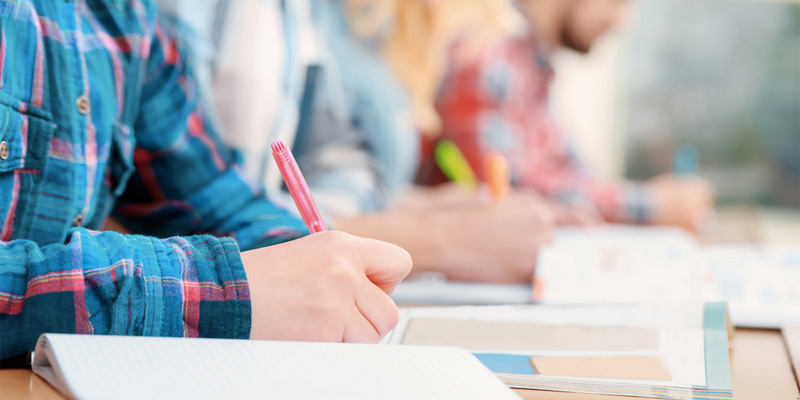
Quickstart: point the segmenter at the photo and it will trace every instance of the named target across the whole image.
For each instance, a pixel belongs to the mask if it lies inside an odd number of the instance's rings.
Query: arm
[[[267,200],[262,185],[246,179],[238,165],[240,160],[237,154],[227,149],[218,138],[195,89],[194,81],[167,25],[157,22],[147,65],[147,70],[141,93],[140,108],[134,126],[136,145],[134,157],[135,172],[128,182],[128,187],[116,205],[115,216],[135,232],[161,237],[196,234],[202,232],[235,238],[242,249],[250,249],[277,243],[298,237],[307,232],[301,222]]]
[[[188,55],[208,104],[216,104],[221,118],[217,118],[226,129],[222,137],[227,145],[234,147],[244,155],[245,171],[264,181],[271,199],[283,204],[291,204],[288,193],[282,192],[283,183],[278,175],[269,150],[270,142],[280,138],[290,145],[324,215],[354,213],[379,209],[385,206],[390,196],[387,185],[361,131],[357,129],[351,106],[343,94],[342,81],[331,56],[322,51],[322,38],[317,35],[316,28],[326,26],[325,19],[312,24],[310,12],[287,3],[286,9],[274,4],[247,5],[241,2],[221,4],[215,8],[199,3],[200,11],[193,13],[175,7],[172,0],[162,0],[163,9],[176,23],[181,40],[188,45]],[[309,65],[290,57],[295,73],[275,68],[288,60],[273,60],[265,49],[274,45],[279,52],[296,53],[310,53]],[[293,30],[312,40],[301,41],[293,34],[284,35],[285,29],[268,25],[272,19],[280,19],[282,11],[283,17],[294,21]],[[269,90],[268,85],[281,82],[299,85],[291,90]],[[243,27],[238,24],[243,18],[262,21],[264,25],[256,27]],[[197,17],[217,12],[217,20]],[[211,45],[212,41],[218,43],[215,50]],[[254,40],[241,40],[249,36]],[[274,79],[282,75],[283,81]]]
[[[49,332],[174,336],[193,336],[301,340],[376,341],[396,324],[397,311],[388,295],[410,269],[409,257],[402,249],[382,243],[354,238],[333,232],[241,254],[233,239],[200,236],[165,240],[74,229],[63,243],[40,247],[30,241],[0,242],[0,359],[31,350],[40,333]],[[153,170],[181,172],[181,167],[198,168],[200,175],[181,173],[186,180],[165,188],[164,193],[176,193],[196,186],[212,167],[181,157],[170,159],[183,161],[175,166],[161,160],[168,155],[181,153],[182,146],[197,146],[190,137],[157,154],[137,152],[137,165],[144,165],[141,157],[161,165],[140,171],[134,179],[154,183]],[[191,230],[165,218],[165,228],[156,227],[158,217],[144,212],[142,225],[157,230]],[[261,226],[281,228],[282,212],[276,218],[256,212],[271,209],[255,203],[250,217],[268,219]],[[297,230],[282,228],[286,235],[270,231],[258,238],[268,242],[296,234]],[[153,206],[187,210],[183,199]],[[203,226],[194,213],[188,213],[185,222]],[[154,117],[150,122],[170,133],[170,126],[158,125],[162,120]],[[232,206],[262,202],[257,195],[249,200]],[[172,86],[170,95],[185,93]],[[213,191],[199,190],[204,195],[219,195]],[[181,214],[167,211],[163,215],[167,217]],[[307,293],[326,295],[323,300]],[[202,155],[216,155],[208,148]],[[155,196],[156,192],[148,192],[142,196]],[[246,221],[247,214],[237,222]]]
[[[587,172],[577,156],[568,139],[552,119],[547,106],[547,86],[549,82],[545,72],[532,62],[535,58],[531,53],[530,44],[509,42],[472,64],[457,66],[441,92],[438,105],[444,124],[443,136],[457,143],[477,173],[483,175],[483,162],[487,153],[492,150],[504,153],[511,163],[516,185],[531,188],[564,204],[554,207],[558,223],[583,224],[596,220],[595,213],[608,222],[629,223],[649,223],[680,226],[695,232],[713,206],[714,190],[707,182],[698,178],[661,177],[647,182],[613,181],[598,179]]]
[[[553,217],[537,196],[519,191],[501,203],[489,202],[470,197],[444,202],[424,208],[420,207],[407,207],[379,213],[335,218],[337,229],[359,236],[368,237],[393,243],[405,249],[411,254],[416,272],[441,272],[451,280],[498,283],[529,283],[535,271],[537,254],[540,248],[552,240]]]
[[[181,61],[167,32],[159,32],[151,54],[149,80],[146,85],[141,116],[137,122],[136,173],[133,177],[133,186],[123,195],[129,203],[118,210],[121,214],[136,218],[127,219],[135,229],[165,235],[180,232],[206,231],[234,236],[241,247],[253,248],[293,238],[307,231],[301,222],[267,202],[261,185],[246,181],[233,162],[237,160],[227,152],[210,129],[194,96],[190,77],[181,73]],[[394,326],[397,320],[397,309],[389,295],[399,281],[405,277],[411,266],[408,254],[400,248],[372,240],[356,238],[336,232],[327,232],[241,253],[242,265],[235,265],[237,273],[246,274],[241,287],[247,289],[252,309],[251,338],[270,340],[306,340],[364,342],[376,342]],[[205,320],[198,321],[202,329],[204,324],[236,332],[223,307],[208,310]],[[225,294],[225,305],[234,298]],[[201,282],[199,289],[204,290],[207,282]],[[195,293],[188,287],[184,292]]]
[[[373,240],[357,238],[337,232],[325,232],[284,244],[241,253],[233,239],[202,236],[161,240],[147,237],[74,229],[64,243],[40,247],[31,241],[0,242],[0,360],[33,350],[38,337],[44,332],[113,335],[126,335],[352,342],[377,342],[396,325],[398,312],[389,295],[410,270],[411,262],[407,253],[398,247]]]
[[[65,242],[41,247],[30,241],[18,241],[0,244],[0,359],[32,350],[40,334],[45,332],[90,334],[240,338],[247,338],[250,332],[251,318],[249,290],[236,243],[227,238],[219,239],[206,236],[160,240],[141,236],[125,236],[110,232],[98,233],[76,228],[71,231]]]
[[[653,221],[653,211],[654,203],[653,194],[646,184],[631,182],[604,182],[595,180],[587,176],[581,180],[580,184],[573,189],[579,193],[591,202],[606,221],[620,223],[647,223]],[[573,168],[579,168],[575,164]]]

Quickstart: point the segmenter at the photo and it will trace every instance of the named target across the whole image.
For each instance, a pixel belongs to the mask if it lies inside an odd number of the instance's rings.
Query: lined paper
[[[518,399],[516,395],[470,354],[461,349],[440,347],[362,345],[344,344],[128,337],[63,335],[46,334],[45,338],[49,342],[50,354],[36,353],[34,371],[46,378],[46,374],[38,372],[46,356],[63,371],[63,380],[78,399],[217,399],[250,398],[291,399]]]
[[[464,320],[441,318],[418,317],[411,320],[403,338],[402,344],[420,345],[442,345],[462,347],[469,350],[482,349],[505,350],[533,349],[539,351],[594,351],[598,352],[621,351],[639,351],[644,350],[657,351],[659,347],[659,331],[655,329],[577,326],[571,325],[555,325],[513,322]]]

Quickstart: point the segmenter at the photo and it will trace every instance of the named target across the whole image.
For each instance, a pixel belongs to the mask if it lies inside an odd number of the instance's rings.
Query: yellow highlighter
[[[478,179],[465,157],[459,149],[457,145],[451,141],[445,140],[441,140],[438,144],[435,150],[435,159],[438,166],[448,179],[461,188],[467,190],[472,190],[476,188],[478,184]]]
[[[496,202],[503,201],[508,195],[510,191],[511,177],[510,167],[506,158],[497,152],[491,152],[486,156],[485,163],[485,174],[492,199]]]

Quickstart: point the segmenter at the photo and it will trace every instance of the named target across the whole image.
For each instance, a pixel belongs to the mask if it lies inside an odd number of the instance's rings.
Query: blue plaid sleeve
[[[251,317],[249,292],[237,245],[232,239],[201,236],[161,240],[142,236],[124,235],[109,232],[99,233],[81,229],[73,229],[64,243],[40,247],[32,241],[0,242],[0,327],[0,358],[6,358],[32,350],[39,335],[44,332],[94,334],[194,337],[249,338]]]
[[[237,156],[221,146],[196,99],[194,85],[171,34],[155,21],[152,1],[102,2],[33,2],[26,0],[0,3],[0,112],[7,122],[0,131],[11,156],[2,164],[0,213],[3,217],[0,244],[0,359],[32,349],[39,333],[48,332],[173,336],[249,337],[251,313],[247,283],[239,249],[256,247],[294,238],[305,232],[302,223],[266,201],[262,187],[246,180],[239,171]],[[152,237],[99,233],[72,226],[100,227],[111,206],[131,227]]]
[[[234,238],[243,250],[251,249],[282,242],[307,234],[307,230],[301,221],[268,201],[262,185],[245,177],[240,167],[240,157],[221,143],[204,108],[191,73],[167,24],[157,22],[148,62],[138,117],[133,127],[135,133],[134,170],[115,210],[115,215],[136,232],[160,237],[179,236],[203,233]]]

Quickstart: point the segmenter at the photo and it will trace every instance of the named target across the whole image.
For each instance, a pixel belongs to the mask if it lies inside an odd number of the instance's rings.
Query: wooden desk
[[[800,400],[800,389],[793,373],[786,345],[780,331],[738,330],[732,343],[731,354],[734,391],[736,400]],[[41,379],[28,370],[0,370],[0,400],[61,400],[65,399]],[[524,400],[606,400],[621,399],[630,400],[630,397],[602,396],[527,390],[516,391]]]
[[[794,376],[782,335],[779,331],[767,331],[738,329],[731,345],[731,370],[734,389],[735,400],[800,400],[800,390]],[[584,395],[539,391],[516,391],[525,400],[591,400],[632,399],[627,397]]]

